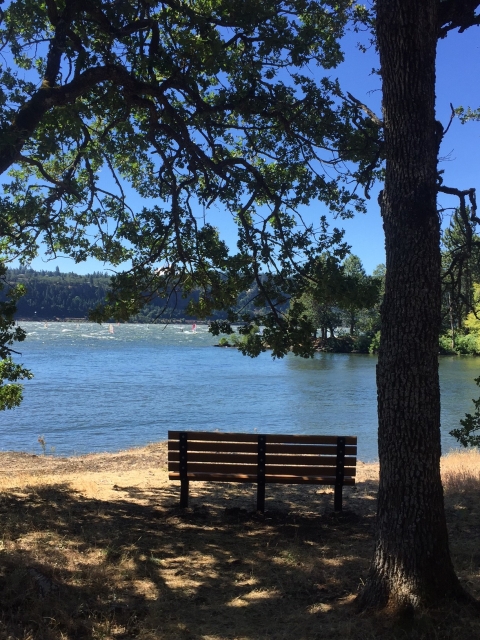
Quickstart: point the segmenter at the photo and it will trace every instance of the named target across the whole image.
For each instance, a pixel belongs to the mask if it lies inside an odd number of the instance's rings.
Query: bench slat
[[[189,461],[196,462],[217,462],[257,464],[257,454],[228,453],[202,452],[190,451],[188,457]],[[337,460],[336,456],[330,455],[303,455],[293,454],[289,455],[277,454],[271,454],[267,452],[267,456],[268,464],[290,464],[294,463],[303,464],[311,464],[336,465]],[[168,454],[168,463],[180,461],[180,452],[171,450]],[[356,465],[356,457],[345,456],[345,467]]]
[[[234,433],[214,432],[186,431],[189,440],[212,442],[247,442],[256,443],[258,440],[258,434]],[[178,440],[181,432],[179,431],[168,431],[168,440]]]
[[[219,452],[198,452],[189,450],[188,459],[189,462],[217,462],[257,464],[258,454],[241,453]],[[180,451],[168,451],[168,457],[169,465],[174,462],[180,462]]]
[[[335,485],[335,477],[303,476],[294,477],[290,476],[266,476],[265,483],[290,484],[320,484]],[[346,477],[343,484],[346,486],[355,486],[355,478]]]
[[[310,444],[327,444],[336,445],[338,436],[333,435],[291,435],[269,434],[267,436],[267,443],[287,443]],[[357,436],[340,436],[343,437],[347,445],[357,445]]]
[[[288,444],[278,444],[272,443],[267,439],[267,454],[273,453],[282,454],[295,454],[299,455],[308,454],[313,454],[336,455],[337,450],[336,445]],[[345,455],[356,455],[357,451],[357,445],[345,445]]]
[[[192,472],[199,472],[225,474],[233,474],[237,473],[253,475],[257,476],[258,468],[256,464],[244,464],[240,465],[235,463],[230,464],[226,463],[211,463],[193,462],[188,459],[187,468],[187,476]],[[173,462],[168,465],[172,472],[180,472],[180,462]]]
[[[187,468],[187,476],[192,472],[217,473],[220,474],[232,474],[239,473],[252,475],[256,475],[258,470],[257,465],[247,464],[240,465],[236,463],[229,464],[225,463],[211,463],[193,462],[189,460]],[[265,473],[269,475],[313,476],[317,475],[335,477],[336,467],[320,466],[305,466],[271,465],[267,462],[265,469]],[[180,473],[180,462],[171,462],[168,468],[173,472]],[[356,468],[345,468],[345,476],[354,477],[356,474]]]
[[[188,451],[194,451],[236,453],[257,453],[258,446],[257,442],[253,443],[243,443],[211,442],[205,443],[188,440]],[[331,455],[336,455],[336,445],[324,445],[280,444],[270,443],[267,439],[267,455],[271,453],[286,454],[311,454],[316,455],[320,454]],[[345,455],[356,455],[357,451],[356,445],[345,445]],[[179,451],[179,445],[178,441],[168,441],[168,451]]]
[[[239,443],[217,442],[204,442],[206,443],[188,440],[188,451],[222,452],[231,453],[233,452],[238,453],[257,453],[258,443]],[[178,441],[168,441],[168,451],[179,451],[179,445]]]
[[[325,477],[317,476],[278,476],[266,475],[265,480],[266,483],[288,484],[316,484],[335,485],[335,477],[329,476]],[[230,474],[226,475],[222,474],[196,472],[187,474],[187,479],[194,481],[209,481],[232,482],[238,482],[255,483],[258,475],[238,474]],[[351,486],[355,485],[355,479],[346,477],[343,484],[346,486]],[[169,473],[169,480],[180,480],[180,473]]]
[[[194,472],[196,473],[187,473],[187,479],[194,481],[210,481],[233,482],[241,482],[256,483],[257,479],[257,474],[253,475],[234,473],[236,474],[226,474],[204,473]],[[169,480],[180,480],[180,473],[169,473]]]
[[[186,431],[189,441],[229,442],[244,442],[257,443],[259,434],[255,433],[251,434],[239,433],[209,432],[192,431]],[[337,441],[337,436],[327,435],[291,435],[267,434],[267,443],[288,443],[311,444],[329,444],[336,445]],[[357,445],[357,436],[343,436],[347,445]],[[168,431],[168,440],[178,440],[181,432],[179,431]]]

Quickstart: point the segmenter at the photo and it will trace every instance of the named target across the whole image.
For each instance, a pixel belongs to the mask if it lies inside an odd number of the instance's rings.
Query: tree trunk
[[[451,332],[451,348],[453,352],[455,348],[455,326],[453,314],[453,304],[451,295],[449,292],[448,296],[449,302],[449,313]]]
[[[358,600],[362,608],[431,605],[446,597],[463,595],[450,558],[440,471],[440,397],[438,373],[438,340],[441,316],[440,256],[440,226],[436,203],[436,186],[438,142],[435,119],[435,64],[437,33],[436,0],[377,0],[377,21],[376,26],[382,73],[386,160],[386,180],[380,199],[386,245],[386,287],[381,320],[381,340],[377,371],[380,478],[375,551],[366,585]]]

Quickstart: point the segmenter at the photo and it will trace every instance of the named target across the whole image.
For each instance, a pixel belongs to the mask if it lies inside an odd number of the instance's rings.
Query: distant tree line
[[[23,284],[26,291],[25,295],[17,301],[16,318],[26,320],[42,320],[49,321],[70,319],[70,318],[87,320],[91,310],[104,303],[110,287],[110,276],[102,272],[95,272],[85,275],[61,272],[59,268],[54,271],[36,271],[29,268],[8,269],[8,281],[10,285]],[[132,322],[152,322],[159,316],[166,302],[158,299],[146,305],[136,317],[132,318]],[[190,319],[186,311],[189,300],[179,297],[175,302],[174,306],[167,309],[163,319]]]
[[[61,272],[58,266],[54,271],[43,270],[37,271],[27,267],[8,268],[7,279],[10,288],[21,284],[25,290],[25,294],[17,300],[17,310],[14,317],[18,320],[36,320],[49,321],[71,319],[87,320],[92,310],[103,305],[110,290],[111,278],[107,273],[95,272],[85,275]],[[169,300],[158,297],[148,301],[130,321],[144,323],[152,323],[159,319],[163,322],[171,320],[176,322],[196,320],[196,316],[189,311],[189,304],[198,298],[198,293],[195,291],[184,297],[178,292],[171,296]],[[240,296],[239,304],[248,306],[248,292]],[[216,312],[212,318],[223,318],[226,313]]]
[[[89,310],[103,301],[109,286],[109,276],[98,271],[88,275],[80,275],[73,273],[61,273],[58,267],[55,271],[36,271],[32,269],[23,267],[8,270],[8,282],[13,285],[20,284],[24,285],[26,292],[24,296],[18,300],[16,318],[30,320],[49,320],[70,318],[87,318]]]
[[[367,275],[360,259],[351,253],[339,264],[329,256],[321,257],[317,262],[316,277],[306,292],[283,305],[283,312],[299,303],[303,308],[302,315],[313,323],[317,330],[313,338],[320,350],[348,352],[375,353],[378,349],[380,337],[380,306],[384,291],[385,265],[379,264],[371,275]],[[441,353],[480,355],[480,237],[471,233],[460,210],[456,210],[442,240],[443,299],[442,314],[442,332],[439,349]],[[61,272],[59,268],[37,271],[27,267],[8,268],[6,279],[10,287],[21,285],[26,293],[17,299],[15,319],[49,321],[71,319],[88,319],[90,311],[104,304],[111,285],[111,275],[98,271],[85,275]],[[168,300],[159,298],[150,299],[130,321],[134,322],[177,321],[193,321],[197,316],[188,308],[191,301],[196,302],[199,294],[195,291],[183,297],[179,291]],[[255,313],[255,299],[258,292],[254,286],[239,296],[238,307]],[[222,319],[226,314],[217,311],[210,319]],[[0,295],[1,300],[5,299],[8,286]]]
[[[337,263],[330,265],[327,260],[319,261],[316,282],[300,298],[290,301],[290,305],[300,302],[304,308],[303,316],[312,320],[317,329],[316,335],[312,336],[317,342],[318,347],[327,350],[368,352],[379,330],[380,323],[379,308],[385,273],[385,265],[379,265],[372,276],[367,275],[358,256],[349,255],[339,267]],[[85,275],[61,272],[58,267],[52,271],[46,270],[36,271],[27,267],[9,268],[7,279],[10,286],[22,285],[26,292],[17,302],[16,319],[49,321],[71,319],[88,319],[91,311],[104,304],[110,289],[111,276],[103,272],[95,272]],[[191,321],[197,318],[189,309],[189,304],[199,297],[195,291],[184,297],[178,292],[168,300],[159,298],[150,299],[137,314],[131,318],[131,322],[180,321]],[[258,291],[254,287],[239,295],[238,308],[255,312]],[[218,311],[211,318],[220,319],[225,315]],[[283,304],[283,311],[288,312],[289,302]]]

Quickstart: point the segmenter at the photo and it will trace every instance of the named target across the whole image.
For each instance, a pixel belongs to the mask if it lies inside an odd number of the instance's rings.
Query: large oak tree
[[[400,0],[377,0],[375,26],[381,65],[386,167],[385,185],[380,198],[386,245],[386,281],[382,312],[382,334],[377,372],[379,435],[380,480],[375,554],[366,586],[361,597],[363,606],[377,606],[391,601],[400,605],[432,604],[445,597],[466,597],[456,577],[449,554],[440,471],[440,393],[438,375],[438,341],[441,319],[441,282],[440,221],[437,209],[438,174],[437,159],[442,132],[435,118],[435,65],[437,40],[455,25],[464,28],[479,21],[474,14],[477,3]]]
[[[348,20],[367,16],[346,2],[194,0],[187,2],[147,0],[106,2],[99,0],[16,0],[3,12],[2,47],[6,62],[2,67],[0,169],[12,171],[4,189],[0,222],[5,257],[20,254],[28,260],[42,242],[50,253],[64,252],[79,260],[91,255],[117,263],[131,258],[133,268],[117,278],[108,312],[127,317],[151,294],[174,296],[177,289],[203,288],[197,312],[233,306],[238,292],[255,282],[261,304],[270,304],[266,336],[278,356],[292,346],[300,353],[308,353],[307,329],[293,312],[287,320],[274,306],[284,295],[315,279],[319,255],[327,250],[339,261],[345,254],[340,232],[329,233],[324,220],[319,221],[315,244],[311,243],[315,228],[301,224],[298,209],[318,199],[340,215],[364,205],[348,182],[363,184],[366,195],[385,158],[385,186],[380,198],[386,240],[387,272],[378,373],[380,483],[376,545],[370,575],[360,600],[362,607],[429,604],[445,597],[466,598],[455,575],[449,555],[440,472],[440,402],[437,359],[441,301],[437,158],[442,132],[435,120],[435,53],[438,38],[480,23],[475,13],[478,3],[470,0],[377,0],[373,23],[380,55],[383,92],[383,122],[326,76],[314,83],[306,68],[311,63],[330,69],[341,59],[338,41]],[[216,203],[232,213],[239,230],[238,253],[231,255],[208,219],[208,209]],[[146,200],[146,209],[132,211],[127,192],[132,188]],[[264,348],[257,338],[252,351]]]

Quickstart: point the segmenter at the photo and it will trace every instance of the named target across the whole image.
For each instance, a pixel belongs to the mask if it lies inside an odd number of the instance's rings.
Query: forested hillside
[[[28,268],[8,269],[7,276],[7,282],[12,285],[21,283],[27,288],[27,294],[18,301],[16,318],[26,320],[43,320],[88,319],[88,314],[91,309],[104,302],[110,283],[110,275],[100,272],[96,272],[86,275],[81,275],[73,273],[63,273],[58,269],[54,271],[36,271]],[[174,319],[178,321],[193,319],[187,313],[186,308],[191,297],[185,298],[178,296],[162,315],[162,320]],[[139,315],[131,320],[137,322],[153,322],[159,315],[165,305],[165,300],[156,299],[146,306]]]

